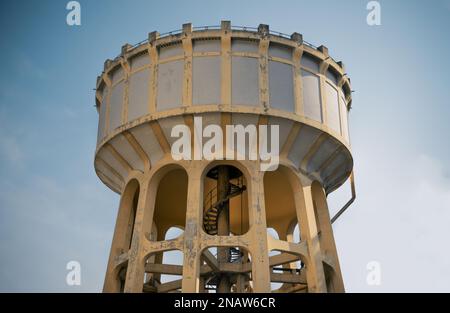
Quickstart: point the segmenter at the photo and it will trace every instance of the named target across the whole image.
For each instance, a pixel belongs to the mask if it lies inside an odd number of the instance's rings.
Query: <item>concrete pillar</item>
[[[200,237],[202,221],[203,194],[202,169],[202,162],[192,162],[188,172],[188,193],[187,200],[186,223],[184,237],[184,244],[183,251],[184,255],[183,266],[182,292],[187,293],[197,293],[200,289],[199,285],[200,267],[200,258],[201,254],[199,241]]]
[[[149,194],[149,178],[143,181],[140,191],[139,199],[135,218],[133,235],[128,258],[128,266],[124,292],[129,292],[138,293],[142,292],[145,272],[145,257],[143,249],[145,241],[149,240],[144,235],[151,232],[150,228],[152,224],[150,211],[153,209],[153,206],[150,207],[149,202],[150,199]]]
[[[296,205],[297,214],[300,224],[303,240],[305,240],[308,248],[308,259],[306,263],[306,273],[309,292],[326,292],[326,285],[322,261],[322,256],[316,220],[314,210],[314,206],[310,180],[303,178],[300,184],[296,183],[294,194]]]
[[[329,272],[327,276],[328,288],[328,292],[338,292],[340,293],[345,292],[337,251],[332,227],[325,193],[322,187],[318,183],[314,183],[312,187],[312,192],[315,205],[316,214],[318,221],[320,237],[320,243],[322,254],[330,264],[328,265],[332,268],[332,272]]]
[[[270,274],[267,239],[267,231],[265,207],[264,197],[263,172],[259,172],[259,164],[255,164],[251,172],[253,175],[246,180],[250,183],[249,197],[250,197],[249,217],[250,227],[249,233],[252,243],[251,255],[252,261],[252,271],[253,291],[257,293],[271,292],[270,283]]]
[[[139,182],[134,179],[129,182],[122,193],[112,242],[103,289],[104,292],[120,292],[122,287],[119,277],[119,272],[125,265],[124,261],[122,265],[117,261],[120,259],[127,259],[126,255],[129,253],[131,231],[131,227],[133,227],[134,219],[132,216],[133,206],[133,201],[136,193],[139,189]]]

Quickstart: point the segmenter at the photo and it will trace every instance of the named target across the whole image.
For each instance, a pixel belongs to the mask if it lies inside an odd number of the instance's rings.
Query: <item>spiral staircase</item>
[[[205,199],[204,205],[203,224],[205,231],[210,235],[217,235],[218,226],[217,228],[218,217],[220,213],[224,203],[235,197],[240,195],[247,189],[243,182],[242,178],[239,178],[237,184],[229,184],[230,187],[227,196],[221,199],[217,199],[217,187],[210,190]]]
[[[218,198],[217,185],[209,191],[204,200],[203,226],[206,233],[215,236],[218,234],[218,218],[226,202],[237,196],[242,196],[242,193],[246,190],[246,186],[244,184],[242,172],[234,168],[230,168],[230,173],[229,171],[230,179],[229,188],[227,193],[223,198]],[[239,247],[231,247],[228,251],[228,263],[240,263],[244,261],[244,253]],[[221,273],[214,273],[205,279],[205,281],[207,286],[214,290],[217,288]],[[218,178],[218,171],[214,168],[206,175],[210,178],[217,180]]]

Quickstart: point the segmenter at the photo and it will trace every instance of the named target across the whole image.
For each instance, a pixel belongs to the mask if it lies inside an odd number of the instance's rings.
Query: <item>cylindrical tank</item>
[[[222,292],[245,291],[310,292],[344,291],[325,195],[339,188],[349,177],[354,166],[349,143],[348,114],[351,104],[351,88],[343,64],[332,59],[325,46],[315,47],[304,41],[301,34],[287,35],[270,31],[267,25],[256,27],[233,27],[227,21],[216,27],[193,28],[191,24],[184,24],[181,30],[165,34],[150,33],[148,40],[134,46],[124,45],[119,57],[105,62],[104,71],[97,79],[96,104],[99,115],[98,139],[95,157],[95,170],[100,179],[110,188],[122,195],[104,287],[107,292],[129,291],[134,292],[206,292],[211,289]],[[175,160],[172,149],[177,140],[173,132],[176,125],[186,125],[191,132],[190,142],[195,152],[198,142],[205,144],[209,138],[196,138],[199,118],[203,129],[210,125],[218,125],[226,135],[226,125],[254,125],[259,136],[263,125],[278,127],[279,165],[275,170],[261,171],[261,160],[250,159],[249,139],[242,160],[219,158],[208,160],[192,156],[191,160]],[[180,264],[166,264],[164,255],[169,251],[180,251]],[[174,227],[180,229],[178,237],[170,239],[168,235]],[[166,275],[179,276],[174,280],[168,280]]]

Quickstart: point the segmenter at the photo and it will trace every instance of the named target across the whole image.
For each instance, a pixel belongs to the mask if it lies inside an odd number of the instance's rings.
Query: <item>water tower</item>
[[[180,30],[164,34],[150,33],[147,40],[134,46],[124,44],[120,55],[113,60],[107,60],[96,87],[96,106],[99,114],[98,141],[95,156],[95,170],[100,179],[121,197],[104,286],[104,292],[342,292],[344,288],[326,197],[352,177],[353,162],[349,144],[348,115],[351,104],[351,88],[343,64],[332,59],[325,46],[315,47],[304,41],[300,33],[289,35],[271,31],[268,25],[260,25],[256,28],[232,26],[225,20],[220,26],[196,27],[185,23]],[[191,131],[189,141],[193,149],[199,149],[194,142],[206,142],[206,137],[197,138],[195,121],[202,118],[202,128],[216,124],[225,134],[227,125],[238,125],[260,132],[260,126],[278,126],[279,164],[275,170],[261,171],[262,159],[249,159],[249,149],[244,151],[244,158],[190,159],[174,159],[172,148],[177,139],[173,135],[174,126],[184,125]],[[165,257],[170,252],[179,253],[178,263]],[[178,236],[169,236],[172,229],[178,229]],[[250,145],[250,138],[243,146]]]

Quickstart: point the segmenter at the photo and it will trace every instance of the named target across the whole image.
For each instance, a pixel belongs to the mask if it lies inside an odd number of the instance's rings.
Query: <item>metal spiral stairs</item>
[[[233,198],[241,195],[246,190],[246,186],[243,183],[243,175],[238,169],[230,169],[230,180],[235,183],[229,183],[229,189],[227,194],[225,197],[218,199],[217,186],[210,190],[204,200],[203,228],[210,235],[214,236],[218,234],[218,218],[225,202],[229,201]],[[228,254],[228,263],[239,263],[243,261],[244,255],[243,251],[239,248],[231,247]],[[206,279],[206,285],[210,286],[210,289],[216,289],[220,274],[214,274]],[[207,177],[217,180],[218,178],[218,172],[213,169],[208,173]]]
[[[242,179],[238,179],[238,184],[231,184],[230,182],[230,187],[227,196],[221,199],[217,199],[217,188],[212,189],[207,195],[204,205],[203,224],[205,230],[208,234],[213,235],[217,235],[217,228],[218,217],[220,213],[224,203],[232,198],[240,195],[246,190],[246,186],[242,184]]]

